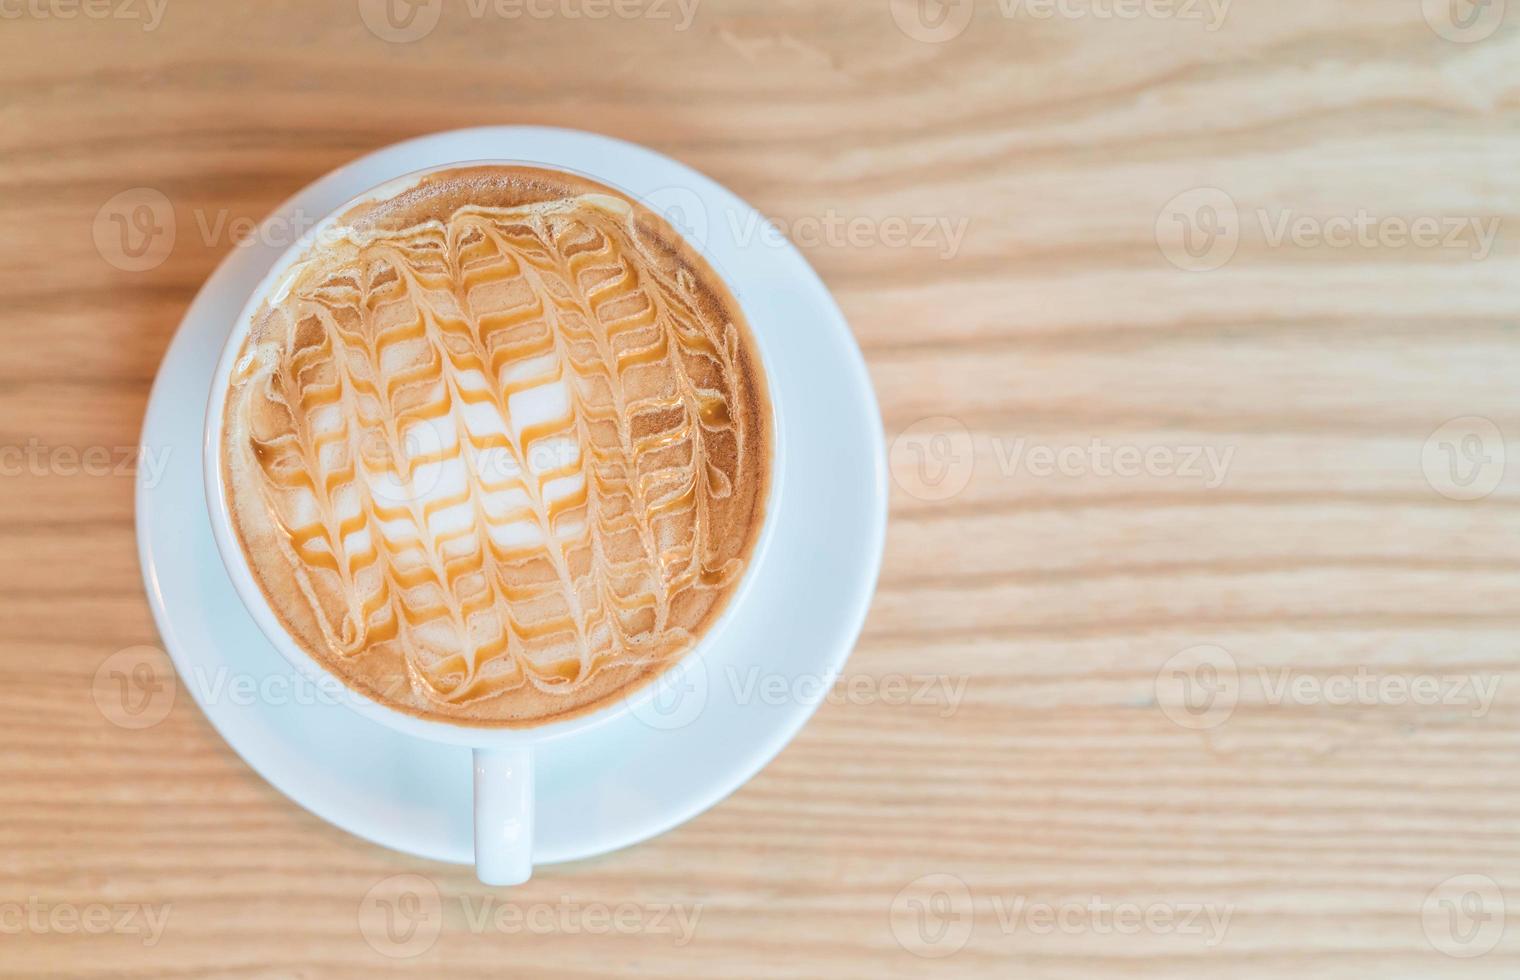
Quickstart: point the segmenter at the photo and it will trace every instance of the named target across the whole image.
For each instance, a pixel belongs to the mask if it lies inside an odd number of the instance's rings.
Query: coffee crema
[[[363,694],[409,713],[473,725],[529,726],[582,713],[647,681],[690,649],[723,610],[745,571],[765,516],[773,440],[769,401],[758,355],[738,304],[706,262],[659,217],[618,191],[563,172],[516,166],[474,166],[431,174],[398,195],[351,208],[292,269],[282,288],[257,310],[225,395],[222,478],[237,535],[257,581],[286,630],[315,658]]]

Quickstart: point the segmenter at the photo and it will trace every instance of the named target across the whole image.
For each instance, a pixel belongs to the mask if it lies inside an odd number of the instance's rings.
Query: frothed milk
[[[528,167],[481,166],[434,173],[399,195],[353,208],[299,262],[282,288],[258,310],[225,394],[222,476],[237,534],[255,577],[283,625],[310,654],[358,691],[409,713],[476,725],[529,726],[581,713],[642,684],[690,650],[725,607],[745,570],[765,515],[773,441],[765,379],[739,305],[707,264],[662,219],[617,191],[577,176]]]

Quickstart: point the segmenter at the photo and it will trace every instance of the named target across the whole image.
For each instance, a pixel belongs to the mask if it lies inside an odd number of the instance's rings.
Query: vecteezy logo
[[[911,39],[926,43],[942,43],[958,37],[968,26],[974,13],[974,0],[890,0],[891,15],[900,30]]]
[[[1227,193],[1217,188],[1207,187],[1192,189],[1174,197],[1163,206],[1155,222],[1155,239],[1164,257],[1179,269],[1192,272],[1212,271],[1222,267],[1232,259],[1239,245],[1241,223],[1237,206]]]
[[[903,430],[893,441],[889,455],[889,467],[895,481],[904,490],[917,499],[934,502],[948,499],[961,493],[971,481],[975,465],[974,443],[969,430],[957,419],[942,416],[921,419]]]
[[[655,190],[643,196],[641,200],[644,205],[661,216],[688,240],[698,245],[705,244],[709,231],[709,220],[706,208],[700,196],[690,188],[678,185],[670,185]]]
[[[92,686],[92,696],[99,711],[109,722],[125,729],[145,729],[158,724],[170,713],[176,697],[177,683],[165,652],[153,646],[134,646],[116,652],[105,659],[96,670]]]
[[[1479,42],[1492,36],[1504,22],[1507,0],[1422,0],[1422,9],[1426,22],[1437,35],[1448,41],[1466,44]]]
[[[1165,662],[1155,678],[1155,697],[1164,714],[1178,726],[1192,730],[1205,730],[1215,728],[1228,720],[1238,703],[1240,686],[1238,665],[1232,655],[1221,647],[1210,645],[1199,645],[1180,651]]]
[[[415,957],[427,952],[436,942],[442,930],[442,900],[437,886],[430,878],[417,874],[399,874],[382,879],[368,890],[359,904],[357,925],[369,946],[386,957],[398,959]]]
[[[1438,951],[1457,958],[1470,958],[1480,956],[1494,949],[1504,936],[1506,911],[1503,893],[1495,880],[1483,874],[1463,874],[1448,879],[1430,890],[1421,908],[1422,926],[1428,941]]]
[[[700,660],[689,658],[682,663],[658,676],[648,689],[641,688],[628,694],[628,698],[632,703],[630,713],[650,728],[663,731],[682,729],[694,722],[704,711],[709,692],[709,681],[706,668]]]
[[[116,268],[130,272],[148,271],[162,264],[171,252],[175,241],[176,227],[174,209],[167,196],[154,188],[138,187],[120,192],[106,201],[96,213],[92,230],[96,250],[106,262]]]
[[[1422,453],[1422,466],[1427,482],[1436,492],[1449,499],[1463,501],[1479,500],[1490,495],[1503,479],[1506,466],[1506,446],[1502,433],[1493,421],[1483,417],[1471,416],[1450,420],[1434,431],[1426,441]]]
[[[446,422],[433,419],[412,420],[396,440],[394,434],[382,428],[366,428],[358,441],[358,462],[368,476],[367,485],[370,493],[378,501],[393,507],[422,507],[440,483],[449,458],[459,450],[457,433],[448,428]]]
[[[392,43],[405,43],[418,40],[428,35],[438,24],[442,9],[442,0],[357,0],[361,19],[372,34],[382,40]]]
[[[922,876],[907,885],[895,895],[889,914],[891,930],[901,948],[917,956],[930,959],[946,958],[961,950],[969,940],[974,927],[974,904],[970,890],[965,881],[952,873],[936,873]]]

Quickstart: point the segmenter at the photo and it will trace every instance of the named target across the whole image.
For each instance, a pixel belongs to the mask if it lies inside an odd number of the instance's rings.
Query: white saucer
[[[772,510],[773,538],[752,573],[755,582],[720,635],[712,637],[685,691],[662,693],[656,713],[638,712],[578,736],[544,744],[537,752],[536,864],[585,858],[639,842],[689,820],[740,787],[774,757],[804,724],[846,660],[861,628],[880,567],[886,520],[885,458],[880,418],[862,357],[835,302],[800,253],[765,227],[755,210],[707,177],[645,148],[592,134],[534,127],[490,127],[435,134],[376,151],[318,180],[278,208],[253,242],[234,248],[193,301],[163,361],[147,411],[141,443],[168,460],[156,487],[140,475],[136,504],[140,558],[153,615],[180,679],[224,738],[267,781],[317,816],[370,841],[425,858],[458,863],[472,862],[472,787],[470,750],[409,738],[358,716],[329,691],[313,691],[266,641],[234,593],[213,543],[201,481],[201,435],[210,376],[232,321],[252,290],[296,233],[349,198],[398,175],[443,163],[488,158],[530,161],[585,172],[651,202],[698,244],[733,289],[765,346],[783,439],[785,482]],[[802,696],[775,697],[777,675]]]

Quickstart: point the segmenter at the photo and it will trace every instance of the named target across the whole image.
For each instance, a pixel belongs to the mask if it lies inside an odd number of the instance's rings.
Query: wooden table
[[[0,676],[0,971],[25,976],[365,976],[412,967],[436,976],[581,975],[1500,976],[1520,971],[1520,930],[1502,914],[1520,915],[1520,656],[1520,247],[1520,10],[1416,0],[1234,3],[1223,12],[1191,0],[1042,0],[850,5],[703,0],[688,23],[674,2],[570,0],[427,6],[387,21],[381,4],[10,1],[0,7],[0,290],[5,297],[0,426],[4,552]],[[159,644],[139,580],[127,466],[156,367],[191,297],[243,228],[317,176],[371,149],[433,130],[510,121],[586,128],[641,142],[701,169],[754,203],[800,244],[844,307],[869,363],[892,449],[891,521],[881,586],[843,686],[775,763],[713,811],[649,843],[596,860],[546,869],[526,888],[490,898],[466,869],[414,860],[345,835],[280,796],[226,746],[187,696],[145,730],[118,728],[91,698],[98,668],[118,649]],[[409,872],[426,876],[442,900],[441,932],[411,958],[382,956],[363,905],[376,884]],[[144,189],[164,195],[178,230],[168,254],[134,256],[110,238]]]

